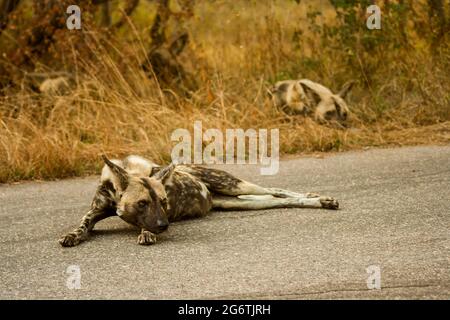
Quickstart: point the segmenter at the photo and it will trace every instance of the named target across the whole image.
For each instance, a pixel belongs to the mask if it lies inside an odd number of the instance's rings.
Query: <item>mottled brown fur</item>
[[[277,82],[270,91],[274,105],[289,114],[300,114],[313,116],[316,121],[323,123],[330,121],[336,121],[343,125],[345,124],[348,118],[350,111],[345,100],[344,100],[354,84],[352,81],[345,84],[339,93],[335,94],[329,89],[320,84],[307,79],[299,80],[286,80]]]

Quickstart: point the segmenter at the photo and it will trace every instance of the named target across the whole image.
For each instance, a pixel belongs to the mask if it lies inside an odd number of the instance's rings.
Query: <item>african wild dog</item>
[[[118,216],[128,223],[141,228],[141,232],[138,238],[138,243],[144,245],[156,243],[156,234],[163,232],[168,228],[170,222],[188,218],[193,218],[205,216],[213,209],[226,210],[253,210],[275,208],[315,208],[338,209],[339,204],[335,199],[310,193],[302,194],[275,188],[265,188],[237,178],[225,171],[193,165],[170,165],[163,168],[139,156],[129,156],[122,161],[118,160],[110,160],[103,155],[103,159],[106,164],[103,168],[100,182],[88,213],[82,218],[81,225],[73,231],[62,237],[59,241],[61,245],[66,247],[75,246],[87,238],[89,233],[97,222],[108,217]]]
[[[315,120],[321,123],[333,120],[338,122],[344,124],[348,117],[349,111],[347,104],[344,100],[353,86],[353,81],[346,83],[338,94],[334,94],[331,90],[320,84],[307,79],[300,80],[287,80],[277,82],[270,91],[274,104],[289,114],[296,114],[313,115]]]

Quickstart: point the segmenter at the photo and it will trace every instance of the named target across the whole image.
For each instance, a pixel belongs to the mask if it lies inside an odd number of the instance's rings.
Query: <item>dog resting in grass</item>
[[[344,125],[348,117],[350,112],[347,104],[344,100],[354,85],[353,81],[346,83],[339,93],[335,94],[329,89],[322,85],[307,79],[299,80],[286,80],[277,82],[269,91],[272,97],[274,105],[288,114],[295,114],[312,115],[317,122],[321,123],[325,123],[329,121],[335,121]]]
[[[310,193],[303,194],[275,188],[265,188],[235,177],[225,171],[193,165],[172,165],[161,167],[141,157],[133,155],[121,160],[109,160],[106,156],[102,156],[105,164],[102,170],[101,178],[89,211],[82,219],[79,227],[62,237],[59,241],[62,246],[67,247],[74,246],[87,239],[95,224],[101,220],[113,216],[118,216],[128,223],[142,229],[137,241],[140,245],[149,245],[156,243],[156,235],[166,230],[171,222],[183,219],[202,217],[208,214],[212,209],[223,210],[253,210],[277,208],[315,208],[338,209],[339,204],[335,199]]]

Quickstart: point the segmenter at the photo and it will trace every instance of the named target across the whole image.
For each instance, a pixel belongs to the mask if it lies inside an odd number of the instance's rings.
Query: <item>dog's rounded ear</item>
[[[106,165],[108,166],[112,173],[117,179],[119,185],[118,186],[122,192],[124,190],[128,187],[128,181],[129,179],[128,174],[125,169],[124,169],[110,160],[104,155],[101,156]]]
[[[152,177],[161,170],[161,167],[159,166],[153,166],[149,175],[149,177]]]
[[[176,166],[176,164],[172,163],[171,164],[157,172],[154,176],[155,179],[160,181],[163,184],[170,178],[173,173]]]
[[[315,105],[319,104],[322,99],[321,97],[312,85],[309,85],[309,84],[302,81],[297,82],[299,83],[306,95]]]
[[[351,80],[353,81],[350,81],[346,82],[338,94],[341,98],[345,99],[348,94],[351,90],[355,83],[355,81]]]
[[[174,39],[170,45],[169,50],[174,56],[178,56],[183,51],[189,40],[189,36],[187,32],[183,32],[183,33],[179,35]]]

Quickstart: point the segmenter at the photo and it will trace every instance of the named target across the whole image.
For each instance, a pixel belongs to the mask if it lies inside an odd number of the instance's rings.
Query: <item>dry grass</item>
[[[201,81],[201,88],[190,98],[181,97],[171,92],[161,91],[156,81],[146,76],[138,67],[137,61],[142,61],[143,51],[140,43],[130,45],[117,51],[115,45],[106,44],[93,34],[92,59],[80,58],[76,60],[78,73],[77,83],[70,94],[62,96],[44,96],[25,90],[11,92],[0,101],[0,183],[28,179],[50,179],[89,174],[97,171],[101,165],[98,155],[104,152],[112,156],[120,156],[132,153],[144,155],[158,162],[168,162],[173,142],[169,141],[172,131],[178,128],[192,129],[194,121],[201,120],[204,128],[280,128],[280,151],[285,154],[350,150],[370,146],[441,144],[450,143],[450,91],[447,70],[449,55],[443,55],[446,64],[439,64],[424,51],[416,50],[398,61],[390,61],[391,70],[377,76],[379,80],[369,87],[361,85],[356,89],[350,103],[353,114],[350,127],[346,130],[319,125],[311,120],[296,116],[288,116],[273,108],[265,92],[267,83],[301,71],[302,75],[319,81],[335,89],[345,78],[346,73],[335,56],[324,56],[318,69],[290,67],[299,57],[288,41],[291,23],[275,14],[271,21],[261,19],[253,21],[252,32],[243,31],[242,25],[235,26],[227,31],[235,36],[234,41],[225,41],[226,33],[219,37],[213,37],[194,23],[191,27],[196,33],[191,47],[204,62],[196,65],[197,76]],[[241,23],[249,23],[244,11]],[[407,70],[409,77],[405,77],[399,70]]]

